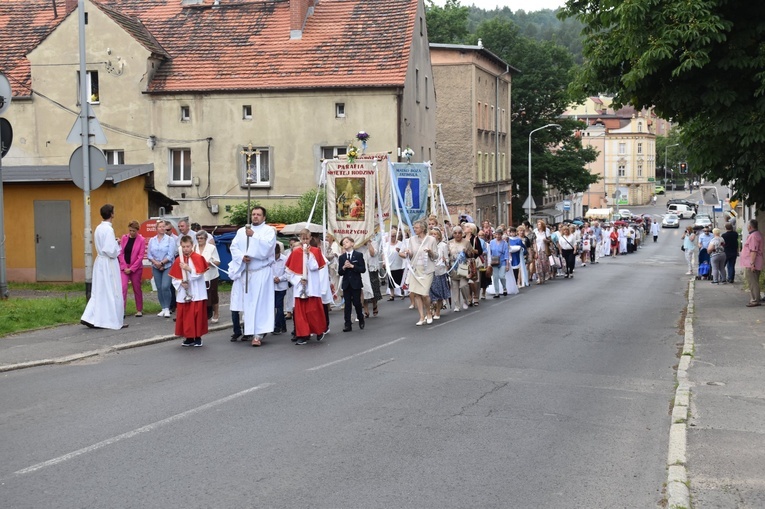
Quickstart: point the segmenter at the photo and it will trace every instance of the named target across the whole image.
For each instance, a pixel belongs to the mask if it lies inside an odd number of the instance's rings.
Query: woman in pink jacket
[[[145,238],[138,233],[140,226],[138,222],[134,220],[128,224],[129,233],[122,236],[120,244],[121,251],[118,257],[122,282],[123,300],[126,306],[127,300],[128,282],[132,283],[134,296],[136,305],[136,317],[142,317],[143,299],[141,285],[141,280],[143,268],[143,260],[145,253],[146,245]]]

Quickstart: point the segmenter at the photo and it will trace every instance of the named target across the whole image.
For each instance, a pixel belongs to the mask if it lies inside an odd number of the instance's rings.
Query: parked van
[[[684,204],[673,203],[668,205],[667,212],[672,213],[678,215],[681,219],[690,218],[692,219],[695,218],[696,214],[695,210]]]

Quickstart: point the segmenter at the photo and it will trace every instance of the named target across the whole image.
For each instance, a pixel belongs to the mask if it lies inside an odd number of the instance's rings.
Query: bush
[[[314,189],[307,192],[300,196],[294,204],[278,204],[270,206],[266,206],[257,201],[257,199],[253,200],[251,206],[262,206],[266,208],[267,214],[267,222],[272,223],[279,223],[290,224],[307,221],[318,192],[318,198],[312,219],[312,223],[319,224],[323,224],[324,204],[325,195],[324,190],[318,190]],[[224,218],[232,225],[243,226],[249,222],[247,215],[247,202],[232,206],[230,214]]]

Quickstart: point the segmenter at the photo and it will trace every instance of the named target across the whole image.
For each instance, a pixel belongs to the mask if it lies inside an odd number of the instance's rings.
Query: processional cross
[[[256,168],[260,173],[260,158],[261,152],[257,149],[253,150],[252,142],[250,142],[246,150],[242,150],[240,153],[246,157],[246,175],[245,182],[247,186],[247,222],[246,227],[250,229],[251,223],[251,185],[253,182],[253,170],[251,166],[251,159],[254,154],[256,157]],[[247,268],[245,271],[245,293],[249,292],[248,291],[249,272]],[[247,235],[246,244],[246,249],[248,253],[250,237]]]

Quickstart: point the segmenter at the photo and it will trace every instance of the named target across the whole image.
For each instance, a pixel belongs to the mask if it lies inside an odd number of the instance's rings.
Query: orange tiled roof
[[[65,11],[63,2],[59,0],[57,4],[58,17],[54,18],[53,8],[50,1],[33,0],[26,2],[18,0],[5,0],[0,2],[0,70],[9,78],[13,97],[31,95],[31,66],[25,55],[35,48],[44,40],[65,17]]]
[[[290,0],[220,0],[220,6],[213,7],[213,0],[206,0],[199,5],[183,6],[180,0],[93,0],[114,20],[149,50],[167,58],[148,86],[149,93],[270,89],[403,86],[408,65],[416,14],[419,0],[321,0],[307,19],[301,39],[290,40]],[[50,0],[3,0],[0,4],[0,68],[11,74],[16,85],[13,95],[29,95],[31,82],[29,64],[24,56],[45,38],[63,18],[63,6],[59,6],[59,19],[53,19]]]

